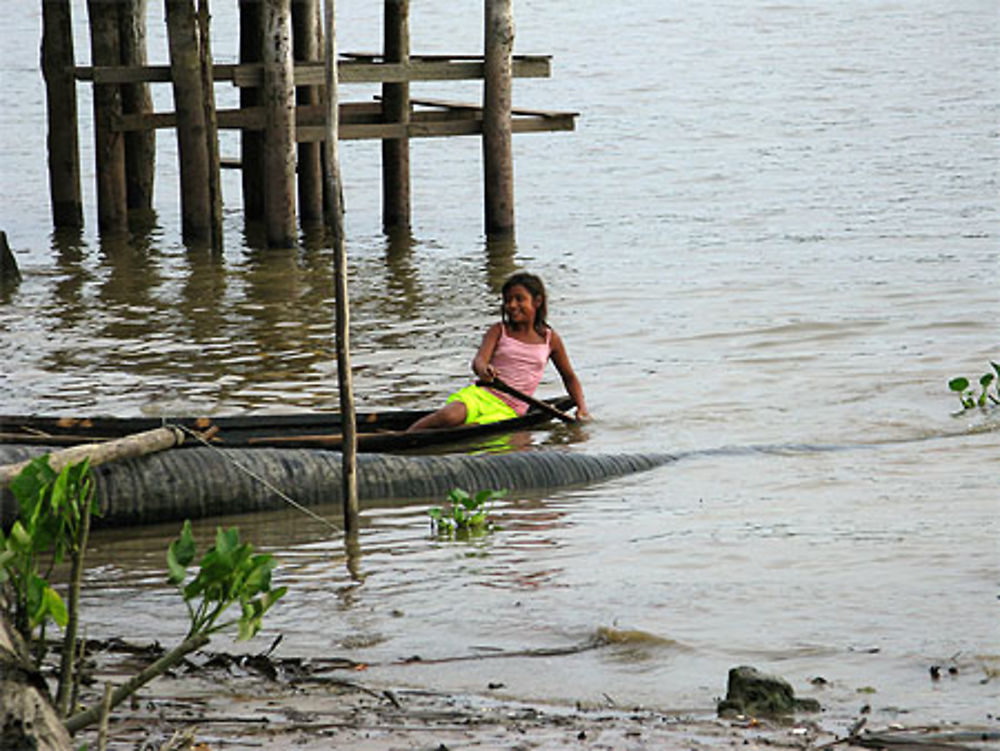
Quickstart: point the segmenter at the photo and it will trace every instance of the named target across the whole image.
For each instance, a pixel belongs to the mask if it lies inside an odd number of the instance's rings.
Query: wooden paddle
[[[575,423],[576,419],[571,415],[544,401],[539,400],[516,389],[503,381],[499,377],[495,377],[492,381],[477,380],[476,385],[483,387],[492,388],[507,393],[528,404],[542,410],[563,421],[569,423]]]

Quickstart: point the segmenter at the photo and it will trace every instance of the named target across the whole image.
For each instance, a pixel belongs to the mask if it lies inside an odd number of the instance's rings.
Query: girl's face
[[[515,284],[508,289],[504,297],[504,308],[508,319],[513,325],[533,327],[538,306],[541,302],[540,297],[533,297],[529,291],[522,285]]]

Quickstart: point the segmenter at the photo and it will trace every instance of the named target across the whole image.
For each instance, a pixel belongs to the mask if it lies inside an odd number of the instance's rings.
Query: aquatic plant
[[[65,466],[57,473],[50,464],[47,454],[32,460],[11,482],[11,489],[19,504],[19,517],[13,523],[7,536],[0,532],[0,583],[6,584],[12,607],[13,623],[39,666],[45,656],[47,623],[51,621],[64,630],[56,702],[57,709],[63,716],[68,712],[76,671],[77,628],[84,553],[88,539],[91,515],[98,512],[93,477],[87,460]],[[70,561],[70,575],[67,604],[49,582],[53,568],[68,556]],[[40,570],[43,559],[47,564],[44,573]]]
[[[1000,364],[994,361],[990,361],[993,372],[986,372],[978,378],[979,393],[977,394],[969,379],[963,376],[955,377],[948,382],[949,389],[957,394],[962,405],[963,411],[975,408],[984,409],[991,404],[1000,406]]]
[[[265,612],[285,594],[286,587],[271,589],[272,555],[254,554],[251,544],[240,541],[238,528],[217,529],[215,544],[202,557],[193,578],[185,584],[196,550],[190,521],[185,521],[179,537],[167,550],[168,581],[179,588],[191,618],[191,627],[185,640],[110,693],[99,705],[77,712],[76,695],[80,681],[82,656],[78,654],[76,636],[84,553],[86,549],[91,516],[98,512],[94,480],[87,460],[65,466],[58,474],[52,467],[46,454],[31,461],[10,484],[19,505],[19,514],[6,535],[0,529],[0,583],[4,588],[13,625],[31,650],[35,670],[40,668],[45,655],[45,627],[50,620],[65,631],[55,707],[70,734],[96,722],[138,689],[179,662],[185,655],[207,644],[212,634],[235,624],[240,640],[256,635]],[[54,567],[68,557],[71,565],[67,602],[48,581]],[[240,616],[220,623],[221,615],[233,604],[239,604]]]
[[[187,607],[191,622],[188,638],[199,634],[209,635],[232,625],[238,625],[238,639],[250,639],[259,630],[264,613],[286,593],[286,586],[271,590],[271,573],[275,564],[272,556],[265,554],[254,555],[252,545],[240,542],[238,528],[217,529],[215,545],[208,549],[200,561],[198,573],[185,585],[188,566],[194,561],[196,550],[191,524],[187,519],[178,538],[169,545],[167,556],[169,573],[168,583],[178,586]],[[229,607],[238,602],[242,613],[238,618],[219,624],[218,620]]]
[[[507,490],[481,490],[471,497],[468,492],[460,488],[456,488],[449,492],[447,499],[449,506],[432,508],[428,510],[431,521],[432,532],[444,537],[476,536],[491,531],[494,526],[488,515],[491,503],[506,495]]]

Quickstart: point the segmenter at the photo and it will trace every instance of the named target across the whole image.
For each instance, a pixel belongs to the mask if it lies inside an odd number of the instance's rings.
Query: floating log
[[[387,232],[409,230],[411,219],[409,140],[406,136],[382,140],[383,229]],[[410,41],[409,34],[409,0],[384,0],[384,63],[409,66]],[[408,126],[410,119],[409,83],[405,81],[382,84],[382,101],[383,121]]]
[[[183,433],[175,428],[163,427],[102,443],[84,444],[53,452],[49,456],[49,465],[57,472],[67,465],[89,459],[92,466],[114,461],[145,455],[174,447],[183,442]],[[6,488],[20,472],[30,464],[30,460],[0,466],[0,488]]]
[[[291,40],[291,0],[264,0],[264,35],[263,54],[264,74],[263,103],[265,111],[265,217],[267,241],[270,247],[292,247],[296,240],[295,186],[295,150],[294,84]]]
[[[483,140],[485,219],[487,235],[514,234],[513,165],[511,113],[512,54],[514,38],[512,0],[485,0],[485,39],[483,115]]]
[[[83,216],[81,190],[76,89],[73,68],[75,63],[70,0],[49,0],[42,3],[43,31],[41,59],[41,66],[45,81],[47,106],[49,186],[53,223],[56,228],[78,228],[83,226]]]

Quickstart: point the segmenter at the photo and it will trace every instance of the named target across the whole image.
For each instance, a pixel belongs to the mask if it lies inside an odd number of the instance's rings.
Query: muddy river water
[[[516,52],[554,54],[552,79],[518,81],[515,105],[581,112],[576,132],[515,137],[517,242],[489,245],[482,236],[479,142],[472,138],[413,142],[413,237],[390,241],[379,232],[379,149],[356,141],[343,146],[358,407],[425,407],[463,383],[482,330],[495,318],[498,284],[516,266],[537,271],[550,285],[551,321],[566,341],[596,420],[578,431],[560,427],[531,434],[535,448],[584,452],[669,451],[684,455],[666,468],[590,487],[506,499],[495,508],[500,531],[469,544],[430,538],[426,509],[441,499],[405,499],[365,510],[360,557],[348,566],[341,537],[294,511],[224,520],[280,560],[276,577],[290,592],[269,617],[256,649],[282,633],[281,655],[337,655],[367,662],[375,679],[547,701],[704,709],[724,693],[727,668],[746,663],[781,675],[846,718],[868,704],[880,723],[945,719],[995,723],[1000,689],[998,412],[958,414],[946,382],[955,375],[979,376],[1000,358],[998,212],[1000,15],[992,2],[690,3],[636,0],[610,14],[604,2],[519,3]],[[100,241],[95,232],[89,90],[79,92],[88,227],[76,238],[49,235],[38,3],[16,3],[0,31],[4,87],[17,103],[0,111],[0,223],[15,250],[25,280],[0,299],[0,388],[4,412],[151,414],[260,412],[336,408],[330,251],[313,237],[288,251],[259,249],[242,222],[238,176],[226,172],[226,252],[214,258],[179,242],[175,142],[160,134],[156,222],[126,242]],[[95,534],[85,615],[90,635],[170,642],[185,632],[185,609],[163,582],[163,550],[178,528],[174,525]],[[473,52],[481,48],[481,20],[433,0],[412,9],[414,52]],[[568,656],[429,665],[432,658],[586,643],[600,629],[619,638],[608,647]],[[381,4],[341,1],[343,50],[377,48]],[[233,59],[233,9],[213,3],[217,61]],[[476,101],[474,85],[421,84],[416,94]],[[152,22],[151,60],[164,60],[162,23]],[[226,136],[222,154],[236,157],[239,142]],[[428,665],[388,665],[418,654]],[[560,390],[553,370],[539,392]],[[932,681],[930,666],[957,669]],[[339,508],[318,509],[336,523]]]

